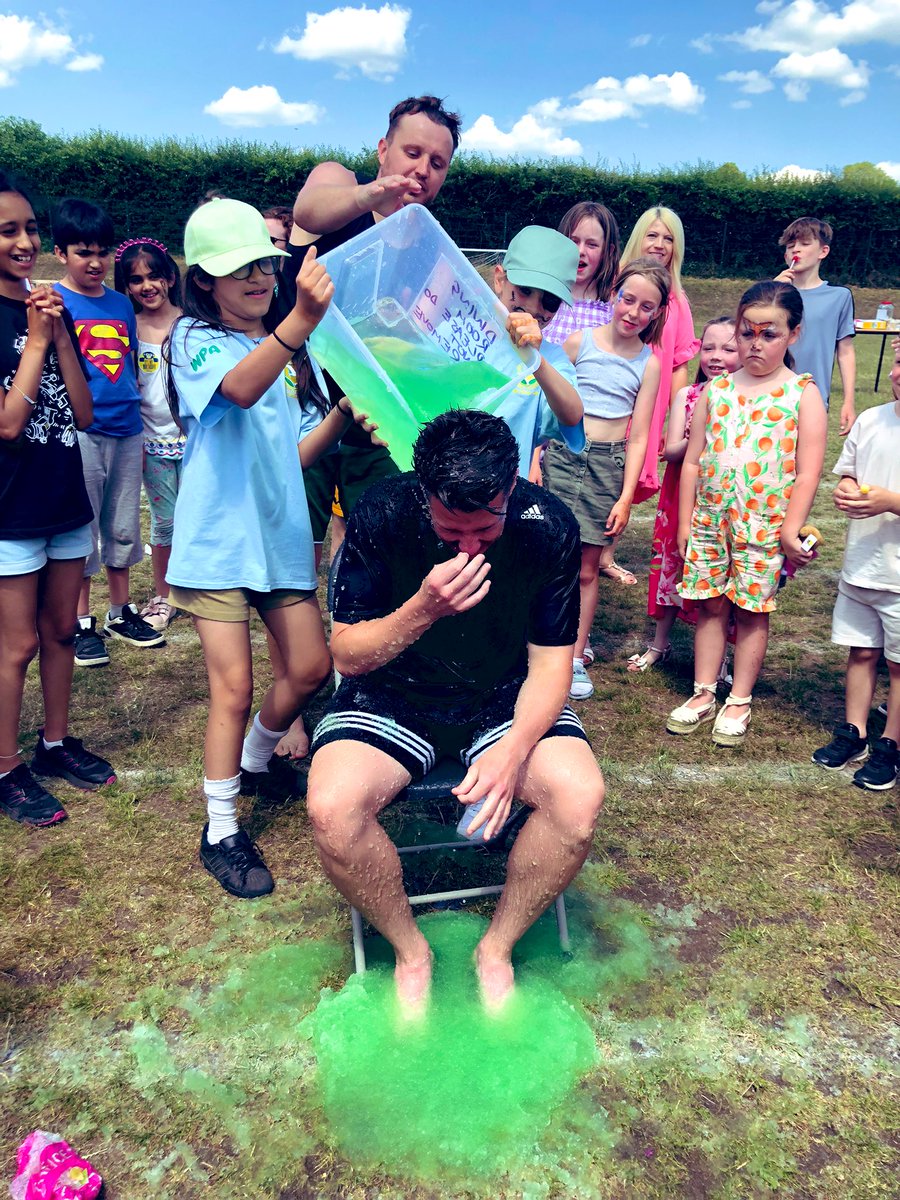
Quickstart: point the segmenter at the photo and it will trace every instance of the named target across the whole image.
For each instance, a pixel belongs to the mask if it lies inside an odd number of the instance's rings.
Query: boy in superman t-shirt
[[[91,577],[106,565],[110,604],[103,631],[141,649],[163,644],[163,636],[144,621],[129,596],[129,569],[144,557],[140,529],[140,497],[143,437],[134,353],[138,343],[134,312],[128,299],[103,285],[114,235],[112,221],[102,208],[81,199],[62,200],[53,217],[54,253],[67,270],[58,287],[74,322],[82,354],[88,367],[95,421],[86,431],[78,433],[88,494],[93,508],[93,551],[86,563],[75,634],[75,663],[80,666],[104,666],[110,658],[90,610]]]

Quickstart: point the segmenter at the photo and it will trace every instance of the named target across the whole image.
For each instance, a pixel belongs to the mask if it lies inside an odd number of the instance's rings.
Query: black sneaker
[[[256,846],[243,829],[215,844],[210,844],[207,838],[208,825],[204,825],[199,856],[202,864],[230,894],[243,898],[254,898],[273,892],[274,880]]]
[[[67,813],[58,800],[35,781],[27,765],[22,762],[0,780],[0,809],[14,820],[29,826],[47,826],[67,819]]]
[[[95,618],[80,618],[76,626],[74,639],[75,649],[75,664],[84,667],[99,667],[109,664],[109,655],[103,640],[96,630],[96,623]]]
[[[856,726],[846,723],[835,727],[832,741],[827,745],[815,751],[811,761],[829,770],[838,770],[852,762],[860,762],[866,759],[868,752],[867,740],[861,736]]]
[[[105,632],[123,639],[130,644],[139,648],[150,648],[165,644],[164,634],[153,628],[141,617],[137,608],[132,602],[123,606],[121,617],[113,617],[108,614],[104,626]]]
[[[283,801],[297,794],[300,784],[300,774],[290,763],[288,759],[274,754],[270,759],[268,771],[256,772],[240,768],[240,794],[248,796],[255,796],[270,802]]]
[[[897,741],[883,736],[875,742],[868,762],[854,774],[854,784],[868,790],[886,790],[895,785],[900,767],[900,753]]]
[[[116,775],[110,763],[85,749],[81,740],[66,736],[62,745],[49,748],[44,747],[43,731],[40,732],[31,765],[32,772],[40,776],[56,776],[83,790],[91,790],[116,782]]]

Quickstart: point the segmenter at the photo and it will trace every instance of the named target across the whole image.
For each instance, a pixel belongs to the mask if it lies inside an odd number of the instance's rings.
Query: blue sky
[[[29,0],[0,9],[0,113],[32,118],[49,131],[70,134],[98,129],[151,138],[244,139],[298,146],[372,147],[383,132],[389,107],[399,98],[428,91],[442,96],[463,115],[463,146],[489,154],[572,159],[647,168],[703,161],[733,161],[748,172],[795,167],[818,172],[863,160],[876,162],[900,181],[900,66],[900,0],[764,0],[758,6],[701,2],[686,5],[510,0],[328,4],[251,4],[234,0],[161,0],[141,6],[110,0],[82,0],[77,7],[38,11]]]

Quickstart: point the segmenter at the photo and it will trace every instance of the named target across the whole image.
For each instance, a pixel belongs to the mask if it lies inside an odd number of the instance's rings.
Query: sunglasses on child
[[[270,257],[264,257],[249,263],[229,273],[229,276],[234,279],[240,281],[248,279],[253,272],[254,268],[258,267],[262,274],[272,276],[276,274],[278,267],[278,258],[274,256]]]

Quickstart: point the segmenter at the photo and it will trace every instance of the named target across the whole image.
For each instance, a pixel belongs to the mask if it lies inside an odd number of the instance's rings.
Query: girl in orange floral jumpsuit
[[[692,697],[668,716],[667,729],[674,734],[691,734],[704,722],[714,720],[712,736],[715,743],[734,747],[744,740],[750,720],[752,693],[767,649],[769,613],[774,610],[779,576],[785,555],[797,566],[805,565],[813,556],[801,548],[799,531],[809,515],[822,471],[827,430],[827,414],[820,392],[809,376],[794,374],[789,347],[799,336],[803,312],[800,294],[791,284],[767,281],[755,284],[742,296],[735,319],[741,369],[711,381],[696,407],[682,472],[678,533],[679,549],[686,561],[679,592],[684,598],[699,601],[695,650],[695,683]],[[736,625],[733,689],[716,717],[716,675],[724,653],[727,625],[733,611]]]

